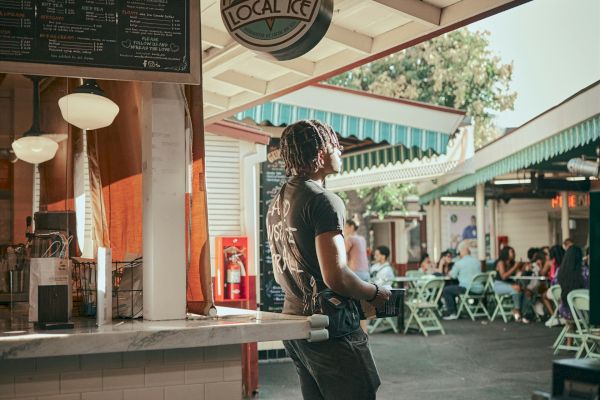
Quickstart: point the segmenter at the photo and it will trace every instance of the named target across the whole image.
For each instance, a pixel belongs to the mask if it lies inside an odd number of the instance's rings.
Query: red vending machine
[[[249,269],[247,256],[248,254],[248,238],[244,236],[234,237],[219,236],[215,238],[215,264],[216,268],[215,275],[215,302],[237,302],[249,300]]]

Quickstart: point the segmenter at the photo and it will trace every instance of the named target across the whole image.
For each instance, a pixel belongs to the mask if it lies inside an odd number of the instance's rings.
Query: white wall
[[[499,202],[498,209],[498,226],[497,231],[499,236],[508,236],[509,240],[509,245],[515,249],[517,260],[521,258],[526,259],[527,255],[527,250],[531,247],[538,247],[544,245],[552,245],[550,238],[549,213],[552,211],[550,201],[542,199],[538,200],[515,199],[506,204],[503,202]]]
[[[214,275],[215,257],[215,236],[248,236],[248,242],[249,250],[247,256],[250,264],[248,274],[257,275],[258,255],[258,168],[260,162],[266,159],[266,146],[210,133],[206,133],[205,138],[206,166],[206,177],[208,204],[208,215],[210,242],[212,274]]]
[[[215,256],[215,236],[238,236],[242,234],[241,222],[242,218],[240,167],[240,141],[230,138],[207,133],[205,137],[206,171],[206,179],[208,203],[208,215],[212,272],[214,276]]]
[[[515,249],[517,260],[521,257],[526,258],[527,250],[531,247],[538,247],[544,245],[550,245],[550,237],[549,214],[552,211],[549,200],[539,199],[541,200],[513,199],[507,204],[502,201],[498,202],[497,215],[498,224],[496,228],[497,236],[509,236],[509,245]],[[458,210],[469,210],[475,214],[475,206],[442,206],[441,227],[442,251],[450,246],[448,233],[449,225],[449,215]],[[429,252],[433,249],[432,206],[425,207],[427,214],[427,243]],[[489,207],[486,206],[486,227],[488,223],[487,219],[490,218]]]

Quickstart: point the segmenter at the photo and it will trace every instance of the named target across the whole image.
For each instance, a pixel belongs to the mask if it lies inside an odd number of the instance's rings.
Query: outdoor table
[[[549,280],[549,278],[545,276],[527,276],[513,275],[515,276],[511,276],[510,279],[515,280],[525,280],[529,281],[536,280],[544,281]]]

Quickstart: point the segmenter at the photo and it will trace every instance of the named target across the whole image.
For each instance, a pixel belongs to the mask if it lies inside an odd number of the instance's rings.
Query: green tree
[[[489,32],[474,32],[463,28],[421,43],[410,48],[364,65],[330,79],[327,83],[392,97],[409,99],[464,110],[472,119],[475,126],[474,134],[475,146],[480,147],[498,136],[499,132],[493,122],[493,113],[513,108],[516,95],[510,88],[513,64],[502,64],[499,57],[489,49]],[[405,197],[414,192],[414,186],[401,184],[348,192],[343,195],[347,200],[349,214],[367,225],[371,214],[381,217],[392,210],[403,210]],[[364,234],[368,226],[362,228]]]
[[[502,64],[499,57],[489,49],[489,32],[473,32],[463,28],[421,43],[405,50],[372,62],[330,79],[328,83],[392,97],[409,99],[463,110],[472,117],[475,125],[475,144],[478,148],[498,136],[498,131],[493,122],[493,113],[513,108],[516,95],[510,88],[513,64]]]

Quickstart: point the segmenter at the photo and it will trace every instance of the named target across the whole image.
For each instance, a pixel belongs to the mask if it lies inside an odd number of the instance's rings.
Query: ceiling
[[[528,0],[335,0],[333,20],[325,37],[315,48],[301,57],[288,61],[275,61],[243,47],[233,40],[226,31],[220,15],[219,0],[201,0],[201,30],[203,57],[204,112],[205,124],[212,123],[248,107],[282,95],[311,83],[318,82],[357,66],[395,52],[419,42],[523,3]]]

